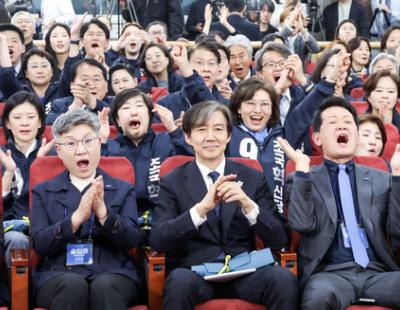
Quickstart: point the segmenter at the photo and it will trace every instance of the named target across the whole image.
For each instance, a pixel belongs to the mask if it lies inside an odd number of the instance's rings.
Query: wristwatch
[[[70,40],[70,44],[77,45],[81,44],[80,43],[80,40]]]

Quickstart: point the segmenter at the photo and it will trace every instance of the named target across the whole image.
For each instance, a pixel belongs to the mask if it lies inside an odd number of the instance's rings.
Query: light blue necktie
[[[218,178],[220,174],[216,171],[211,171],[208,175],[212,180],[214,184],[215,182]],[[220,203],[218,203],[214,209],[215,214],[218,220],[220,220]]]
[[[361,239],[359,228],[356,218],[355,212],[355,208],[353,198],[351,186],[349,177],[346,171],[346,165],[340,164],[338,166],[339,170],[338,179],[340,195],[341,202],[342,208],[345,224],[349,238],[355,262],[359,265],[365,268],[368,265],[369,261],[368,255],[365,247]]]

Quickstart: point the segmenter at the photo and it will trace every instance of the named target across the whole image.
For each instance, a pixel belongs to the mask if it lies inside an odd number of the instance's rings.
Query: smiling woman
[[[40,141],[41,136],[45,128],[45,116],[43,108],[35,95],[29,92],[21,91],[12,96],[6,101],[2,117],[2,122],[7,143],[0,151],[0,160],[4,168],[3,171],[2,183],[4,210],[4,220],[7,221],[19,220],[29,216],[29,202],[28,198],[29,180],[29,168],[32,162],[38,157],[45,155],[53,146],[52,142]],[[10,253],[11,249],[17,249],[28,248],[29,244],[29,238],[23,233],[28,233],[29,227],[25,227],[27,230],[23,232],[10,229],[5,233],[6,256],[6,260],[9,265],[10,259]]]
[[[25,79],[24,81],[20,81],[15,75],[14,68],[10,66],[0,66],[0,79],[1,77],[0,89],[6,98],[21,90],[32,91],[39,97],[40,101],[43,106],[47,103],[55,99],[59,98],[61,90],[60,89],[60,81],[53,81],[54,73],[57,69],[52,56],[43,50],[33,49],[25,54],[22,59],[21,68],[22,75]],[[10,63],[10,54],[4,50],[0,57],[5,64]],[[1,43],[2,52],[3,51],[3,43]]]
[[[388,70],[382,70],[371,74],[365,83],[364,88],[368,104],[367,112],[369,112],[381,118],[384,123],[391,123],[400,129],[400,116],[395,107],[396,106],[400,91],[400,80],[397,75]]]

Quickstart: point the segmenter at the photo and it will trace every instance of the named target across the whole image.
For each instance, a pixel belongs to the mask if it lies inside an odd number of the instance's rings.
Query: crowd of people
[[[273,309],[344,309],[361,301],[392,308],[399,308],[400,263],[395,257],[400,238],[400,193],[399,98],[400,28],[395,22],[382,33],[379,53],[375,55],[370,43],[368,15],[365,6],[356,0],[341,0],[328,6],[323,13],[328,46],[322,50],[309,29],[309,23],[298,1],[286,1],[276,28],[269,23],[275,4],[270,0],[261,3],[258,19],[252,20],[243,0],[229,0],[218,9],[213,1],[198,0],[193,3],[186,25],[188,37],[183,39],[180,18],[157,15],[172,13],[162,5],[180,6],[180,1],[149,1],[145,5],[157,5],[149,11],[142,1],[122,1],[126,21],[118,39],[110,40],[111,25],[107,19],[73,15],[71,22],[53,19],[47,23],[43,47],[34,45],[35,19],[28,11],[14,13],[10,23],[0,23],[0,78],[1,124],[6,143],[1,148],[3,213],[0,228],[0,304],[10,304],[6,279],[13,249],[24,249],[36,252],[42,258],[32,273],[32,305],[49,309],[126,309],[145,300],[146,290],[142,267],[134,263],[127,250],[147,246],[166,255],[167,273],[163,298],[163,309],[194,309],[195,305],[216,298],[238,298]],[[298,253],[299,277],[275,264],[261,263],[253,273],[222,283],[207,281],[195,270],[200,265],[227,267],[229,260],[257,250],[256,235],[266,248],[277,250],[290,248],[292,231],[299,233]],[[63,173],[29,191],[30,167],[36,158],[57,155],[66,167]],[[131,163],[135,174],[135,185],[112,177],[99,167],[101,156],[125,157]],[[195,158],[160,179],[160,168],[163,162],[174,155],[187,155]],[[387,172],[357,164],[357,157],[381,159]],[[263,171],[256,171],[230,157],[257,160]],[[296,170],[286,178],[286,164],[291,159]],[[397,9],[386,2],[378,8],[388,13]],[[128,20],[133,4],[140,23]],[[322,155],[321,163],[313,167],[310,156]],[[261,41],[260,48],[255,52],[253,41]]]

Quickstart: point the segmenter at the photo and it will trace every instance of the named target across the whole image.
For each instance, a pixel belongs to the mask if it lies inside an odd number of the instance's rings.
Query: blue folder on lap
[[[228,272],[238,271],[242,270],[255,268],[256,269],[275,263],[275,261],[269,248],[265,248],[261,250],[254,251],[250,253],[246,252],[240,254],[234,257],[228,262],[229,270]],[[205,263],[198,265],[191,266],[191,270],[203,277],[218,274],[224,268],[225,264],[221,262],[217,262],[213,263]]]

